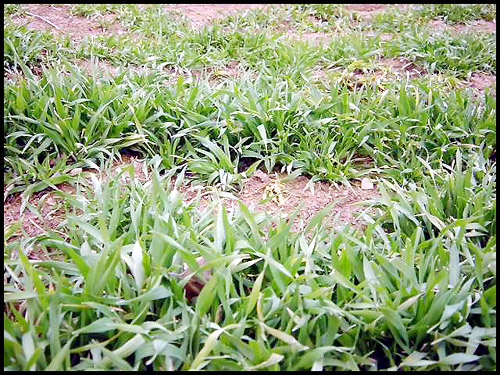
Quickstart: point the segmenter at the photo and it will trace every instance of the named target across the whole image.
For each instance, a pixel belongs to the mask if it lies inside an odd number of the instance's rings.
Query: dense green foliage
[[[496,7],[432,5],[404,11],[388,10],[375,17],[369,27],[359,22],[359,15],[337,4],[299,5],[233,15],[195,31],[180,14],[164,12],[156,5],[140,11],[136,5],[72,5],[72,13],[103,21],[105,12],[116,13],[126,33],[85,38],[78,44],[66,37],[30,31],[9,22],[9,15],[23,12],[17,5],[4,8],[4,84],[4,196],[21,192],[24,206],[39,214],[41,209],[28,203],[29,196],[48,187],[55,189],[70,212],[56,230],[45,225],[43,234],[31,237],[22,233],[19,221],[4,229],[4,367],[9,370],[83,370],[88,369],[153,370],[253,370],[379,370],[383,369],[456,370],[496,369],[496,161],[491,156],[496,148],[496,93],[492,89],[481,95],[456,84],[472,71],[496,73],[496,35],[478,32],[432,32],[425,22],[443,14],[452,23],[496,15]],[[332,206],[318,213],[302,232],[291,232],[293,216],[284,220],[266,213],[252,213],[243,205],[228,213],[217,201],[205,211],[199,208],[200,197],[187,204],[178,188],[187,179],[222,190],[238,191],[241,180],[257,168],[284,171],[347,185],[367,174],[376,181],[382,197],[366,202],[377,214],[363,214],[368,226],[362,233],[348,226],[328,230],[323,223]],[[120,178],[104,179],[111,171],[111,161],[124,149],[140,153],[151,173],[151,181],[123,183]],[[214,274],[193,304],[182,295],[187,279],[178,278],[184,262],[200,277],[210,267]],[[322,45],[290,39],[279,26],[285,21],[301,32],[337,31]],[[381,59],[405,58],[424,72],[417,78],[376,67]],[[103,75],[98,66],[104,62],[119,69],[114,76]],[[26,256],[33,248],[47,255],[47,259],[33,261]],[[76,186],[76,196],[57,188],[64,181]],[[92,71],[87,73],[74,59],[91,59]],[[226,72],[229,63],[237,61],[238,77]],[[392,40],[381,39],[381,32],[397,31]],[[208,263],[200,268],[195,258],[202,256]],[[93,172],[71,173],[78,166]],[[368,156],[373,162],[360,165],[359,160]],[[118,172],[133,173],[132,165]],[[413,25],[400,21],[414,17]]]

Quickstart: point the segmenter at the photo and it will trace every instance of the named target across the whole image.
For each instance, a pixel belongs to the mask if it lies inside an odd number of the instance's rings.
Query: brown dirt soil
[[[350,80],[353,85],[357,83],[362,83],[367,76],[374,78],[388,79],[399,79],[408,75],[410,79],[425,75],[426,71],[421,67],[404,58],[387,58],[383,57],[373,62],[374,69],[367,74],[360,69],[353,72],[350,76]],[[468,87],[473,88],[478,94],[483,94],[486,88],[496,88],[496,75],[489,74],[481,72],[472,72],[469,78],[461,81],[458,85],[460,87]],[[326,71],[336,71],[341,72],[346,69],[343,67],[335,67],[328,70],[322,69],[316,69],[313,73],[323,81],[327,76]]]
[[[46,225],[52,229],[57,231],[57,226],[65,219],[67,212],[63,204],[65,200],[50,187],[39,192],[35,193],[29,198],[28,202],[36,208],[41,200],[44,199],[44,203],[41,208],[40,217],[32,212],[27,208],[20,215],[20,209],[22,201],[20,192],[10,196],[4,201],[4,228],[20,220],[22,229],[28,237],[32,237],[44,232],[43,226]],[[76,190],[73,186],[67,183],[58,184],[58,188],[69,194],[74,195]],[[12,240],[19,235],[21,235],[21,229],[10,239]]]
[[[301,176],[284,183],[279,181],[287,175],[276,174],[272,176],[262,173],[254,173],[245,183],[241,193],[237,196],[245,205],[256,210],[286,214],[293,212],[298,206],[303,205],[291,231],[301,230],[301,220],[305,226],[315,214],[332,202],[337,202],[333,208],[333,214],[338,216],[338,222],[329,222],[330,226],[338,226],[350,224],[359,229],[363,228],[362,222],[355,218],[355,214],[363,210],[363,206],[355,206],[356,203],[379,196],[378,190],[363,190],[355,185],[351,189],[343,187],[336,187],[326,182],[312,182],[314,188],[313,192],[307,186],[310,181],[307,177]],[[263,202],[263,198],[270,198]]]
[[[355,204],[381,196],[376,188],[363,190],[356,182],[349,188],[318,181],[311,183],[309,178],[301,176],[285,182],[281,181],[288,175],[284,174],[267,174],[261,171],[256,171],[253,175],[246,179],[240,192],[234,194],[236,199],[221,197],[221,201],[228,212],[236,211],[239,200],[252,211],[257,212],[265,211],[271,214],[280,214],[281,216],[290,214],[301,205],[301,209],[292,226],[292,231],[300,231],[305,227],[311,218],[330,203],[335,202],[330,219],[327,226],[331,228],[346,225],[350,225],[359,230],[364,229],[364,222],[355,216],[367,208]],[[188,202],[196,199],[197,194],[200,189],[202,196],[200,203],[200,209],[206,210],[210,201],[217,200],[219,193],[195,186],[191,187],[183,186],[180,190]]]
[[[461,86],[471,87],[482,94],[486,89],[486,88],[495,89],[494,91],[496,94],[496,75],[492,75],[480,72],[474,72],[468,79],[461,82]]]
[[[362,4],[346,4],[346,8],[353,11],[360,12],[371,12],[383,10],[384,8],[388,6],[388,4],[366,4],[360,3]]]
[[[237,60],[230,60],[226,65],[218,67],[216,66],[211,66],[200,69],[195,69],[191,70],[189,75],[193,75],[198,78],[205,75],[209,77],[208,78],[210,83],[217,83],[224,79],[228,77],[237,78],[241,76],[245,69],[241,66]],[[184,80],[189,76],[184,74]],[[179,74],[175,74],[175,78],[176,80]]]
[[[180,189],[184,196],[184,200],[189,203],[195,199],[200,189],[203,197],[200,203],[200,209],[206,210],[210,202],[216,201],[218,196],[222,196],[221,200],[228,212],[233,211],[237,208],[237,199],[245,204],[251,211],[265,211],[269,213],[290,214],[301,204],[303,205],[292,227],[292,231],[299,231],[306,225],[312,216],[332,202],[337,202],[333,208],[333,216],[338,215],[337,221],[329,223],[330,228],[350,224],[359,230],[364,228],[363,221],[357,219],[355,215],[367,208],[355,204],[379,196],[377,188],[365,190],[356,185],[349,188],[335,186],[325,182],[315,182],[311,184],[309,178],[301,176],[286,182],[280,181],[287,176],[283,174],[269,175],[257,170],[253,175],[246,179],[240,192],[234,194],[236,200],[225,197],[212,188],[197,186],[182,185]],[[49,188],[33,194],[28,200],[30,204],[37,207],[41,199],[45,199],[40,211],[41,218],[26,208],[20,215],[21,197],[20,192],[9,196],[4,203],[4,225],[8,226],[17,221],[21,222],[23,231],[31,237],[41,234],[45,225],[56,231],[58,226],[63,222],[68,212],[64,207],[64,199],[57,194],[53,189]],[[129,155],[122,155],[122,161],[114,161],[111,176],[103,175],[104,181],[114,178],[124,166],[133,164],[135,177],[140,182],[148,181],[151,177],[148,169],[139,158]],[[77,188],[67,183],[57,185],[63,191],[74,196]],[[130,176],[128,172],[124,172],[120,177],[120,184],[130,184]],[[85,173],[82,175],[90,180],[90,173],[96,173],[92,169],[84,168],[74,171]],[[9,242],[22,235],[20,230],[10,238]],[[308,182],[313,186],[314,192],[307,186]]]
[[[10,225],[17,221],[22,223],[21,227],[28,236],[32,237],[44,232],[43,228],[44,224],[56,231],[58,226],[63,222],[68,212],[63,208],[64,199],[56,192],[51,188],[47,188],[39,192],[32,194],[27,201],[36,208],[41,200],[44,199],[40,212],[41,218],[27,208],[26,207],[21,215],[20,210],[22,201],[21,194],[17,193],[10,195],[4,200],[4,227]],[[122,155],[122,162],[114,160],[111,176],[103,175],[103,180],[105,181],[116,176],[123,167],[132,164],[134,168],[134,175],[137,180],[143,182],[148,180],[149,176],[145,172],[143,163],[136,157],[129,155]],[[76,193],[76,188],[72,185],[68,183],[63,183],[55,186],[74,197]],[[87,173],[82,175],[90,180],[89,173],[95,173],[95,170],[88,168],[76,168],[71,172],[80,173]],[[130,175],[126,170],[120,177],[120,183],[125,184],[130,183]],[[20,230],[9,241],[9,242],[22,233]],[[4,186],[4,196],[6,188]]]
[[[146,181],[150,179],[149,171],[140,158],[132,155],[121,154],[122,161],[116,160],[113,163],[112,173],[111,177],[113,177],[125,166],[132,164],[134,171],[134,178],[142,182]],[[120,177],[120,181],[123,183],[128,184],[130,181],[131,176],[126,170]]]
[[[489,33],[496,33],[496,22],[484,20],[484,19],[472,21],[466,24],[460,24],[450,25],[440,19],[435,19],[429,22],[429,26],[438,31],[442,31],[447,30],[453,35],[457,35],[462,32],[473,31],[477,31]]]
[[[355,11],[362,19],[369,18],[376,12],[378,12],[384,10],[387,6],[388,8],[389,4],[346,4],[346,9],[350,10],[351,11]]]
[[[299,33],[295,30],[290,29],[286,23],[281,29],[286,31],[286,35],[297,40],[305,40],[313,43],[317,45],[321,43],[327,43],[329,38],[331,38],[331,34],[320,32],[309,32]],[[369,20],[370,17],[375,13],[381,11],[390,6],[394,6],[394,4],[346,4],[346,10],[354,11],[363,19]],[[389,40],[395,36],[390,33],[381,33],[380,36],[381,40]],[[309,16],[310,20],[314,23],[321,23],[315,17]],[[366,36],[373,36],[377,33],[373,31],[368,31]],[[343,30],[336,30],[335,34],[341,33]],[[351,21],[356,25],[359,21]]]
[[[237,11],[242,11],[250,9],[262,9],[267,6],[264,4],[169,4],[164,6],[164,9],[174,11],[179,11],[189,20],[193,27],[200,28],[211,23],[216,19],[225,17]]]
[[[97,69],[98,73],[106,77],[113,77],[117,75],[118,71],[118,67],[113,66],[105,61],[99,60],[97,64]],[[91,74],[92,70],[92,64],[90,60],[82,59],[75,59],[75,63],[79,65],[79,67],[83,69],[86,73]]]
[[[323,82],[330,79],[337,80],[341,80],[345,83],[347,83],[353,88],[364,83],[373,82],[383,83],[390,79],[400,79],[408,75],[410,79],[425,74],[425,70],[404,58],[387,58],[383,57],[373,61],[373,64],[350,72],[344,67],[319,68],[314,70],[314,75]],[[329,76],[329,72],[335,72],[336,76]]]
[[[240,76],[242,71],[239,62],[236,60],[230,60],[227,65],[226,65],[216,73],[221,74],[228,76],[230,76],[236,78]]]
[[[71,15],[69,5],[65,5],[61,4],[56,6],[37,4],[23,4],[23,9],[31,14],[24,16],[18,16],[12,17],[13,22],[20,24],[28,23],[25,28],[35,30],[50,30],[58,34],[66,34],[70,36],[73,41],[78,42],[85,36],[90,36],[119,31],[117,24],[114,24],[110,29],[106,30],[102,29],[98,22],[87,18]],[[112,13],[104,16],[105,21],[113,21],[115,17]]]
[[[378,60],[377,65],[389,68],[393,72],[405,75],[409,74],[410,78],[412,78],[425,74],[425,70],[422,68],[416,65],[410,61],[404,58],[382,58]]]

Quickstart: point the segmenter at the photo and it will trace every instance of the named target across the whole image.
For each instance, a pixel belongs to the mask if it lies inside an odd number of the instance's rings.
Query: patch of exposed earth
[[[361,4],[346,4],[345,6],[348,10],[356,12],[362,19],[370,18],[373,14],[377,12],[382,11],[391,4],[365,4],[359,3]]]
[[[251,209],[258,211],[266,211],[272,213],[289,214],[300,206],[300,210],[297,218],[292,226],[292,231],[300,231],[314,215],[331,203],[335,203],[332,210],[333,216],[328,223],[328,227],[336,227],[350,224],[358,229],[363,229],[363,222],[355,216],[366,208],[355,204],[380,196],[376,189],[364,189],[354,184],[349,188],[342,186],[335,186],[329,183],[317,181],[312,183],[308,177],[301,176],[286,182],[280,182],[286,175],[275,174],[274,176],[265,174],[259,171],[255,173],[244,182],[244,186],[238,198]],[[235,206],[236,202],[231,202]]]
[[[33,4],[23,4],[22,8],[28,14],[20,16],[13,16],[12,21],[17,24],[26,24],[27,30],[36,30],[40,31],[47,30],[54,32],[57,35],[68,35],[73,41],[78,42],[82,40],[84,36],[91,36],[102,35],[108,33],[119,33],[122,31],[119,27],[118,23],[114,22],[115,18],[115,14],[109,14],[103,15],[103,20],[111,24],[110,29],[104,29],[99,22],[88,18],[72,15],[70,12],[70,5],[62,4],[55,5]]]
[[[465,24],[448,24],[441,19],[433,19],[428,24],[432,29],[440,32],[443,31],[449,31],[451,35],[455,36],[460,33],[469,31],[491,33],[496,33],[496,22],[492,21],[488,21],[483,19],[471,21]]]
[[[53,230],[58,231],[57,227],[64,221],[67,214],[74,211],[70,205],[66,205],[64,193],[75,197],[77,189],[71,184],[66,182],[56,185],[63,193],[56,191],[51,188],[47,188],[41,191],[34,193],[29,197],[28,201],[35,209],[38,209],[38,214],[26,207],[21,214],[20,210],[22,202],[22,197],[20,193],[15,193],[8,196],[4,199],[4,228],[18,221],[22,224],[15,236],[21,235],[23,230],[29,237],[37,236],[45,231],[44,227],[49,227]],[[134,178],[142,182],[147,181],[149,176],[143,163],[136,157],[129,155],[122,155],[122,161],[114,160],[112,164],[111,174],[99,176],[94,169],[88,168],[75,168],[69,172],[72,176],[81,174],[90,181],[90,173],[94,173],[98,179],[100,176],[104,182],[117,176],[125,166],[132,165],[134,170]],[[120,182],[123,184],[130,184],[130,173],[126,171],[120,175]],[[7,193],[4,185],[4,198]]]
[[[428,74],[426,70],[407,59],[403,58],[392,58],[382,57],[375,60],[370,64],[365,64],[361,68],[350,70],[346,67],[319,68],[314,70],[313,74],[324,83],[326,79],[345,83],[354,88],[357,86],[371,82],[383,84],[390,81],[408,77],[410,79],[416,78]],[[480,94],[484,94],[486,89],[496,89],[496,75],[489,74],[481,72],[472,72],[467,79],[459,81],[453,80],[459,87],[470,87]],[[439,79],[444,79],[438,74],[431,74]]]
[[[227,212],[234,212],[237,208],[239,200],[254,212],[265,211],[273,215],[285,216],[302,206],[292,227],[292,231],[300,231],[316,213],[331,203],[335,203],[327,226],[331,228],[350,225],[359,230],[364,229],[364,222],[356,216],[366,208],[358,203],[380,196],[375,186],[363,190],[356,181],[351,187],[338,186],[325,182],[313,182],[303,175],[284,182],[285,174],[267,174],[258,170],[254,174],[244,180],[242,189],[232,197],[226,193],[222,193],[211,187],[201,186],[192,186],[185,183],[179,189],[187,205],[197,201],[198,190],[203,196],[199,203],[199,209],[206,210],[219,199],[225,206]],[[11,194],[4,202],[4,226],[7,227],[16,222],[21,222],[21,228],[10,238],[9,242],[25,234],[30,237],[40,235],[48,227],[64,235],[60,227],[66,216],[74,210],[61,193],[49,188],[30,195],[28,202],[39,209],[37,214],[26,208],[20,214],[21,200],[21,193]],[[126,167],[132,164],[135,180],[143,183],[151,179],[150,171],[139,158],[129,155],[122,155],[122,160],[113,162],[110,175],[98,175],[95,170],[88,168],[77,168],[70,173],[81,174],[90,182],[90,173],[93,173],[104,182],[116,177],[123,170],[119,179],[120,184],[129,184],[132,178]],[[56,186],[73,197],[76,193],[76,188],[67,182]]]
[[[64,199],[59,192],[55,191],[50,187],[39,192],[33,193],[30,197],[28,201],[35,209],[39,208],[38,214],[27,208],[20,214],[20,209],[22,202],[22,198],[20,193],[16,193],[8,196],[4,203],[4,229],[18,221],[21,225],[10,241],[19,236],[22,236],[23,232],[29,237],[33,237],[45,232],[44,228],[48,227],[62,234],[57,228],[65,219],[67,214],[72,211],[72,208],[67,206]],[[75,195],[77,189],[69,183],[63,183],[56,186],[62,191],[71,195]]]
[[[381,196],[374,185],[369,188],[363,188],[356,182],[352,182],[352,186],[348,187],[342,186],[336,186],[327,182],[317,181],[313,182],[307,176],[299,176],[293,179],[287,179],[287,174],[267,174],[261,171],[257,171],[244,180],[240,192],[234,194],[234,199],[225,194],[198,186],[182,186],[180,190],[188,202],[197,201],[199,192],[201,194],[200,209],[204,210],[210,208],[210,203],[220,199],[228,212],[233,212],[238,209],[238,200],[254,212],[266,212],[272,215],[278,215],[285,217],[291,214],[300,207],[298,214],[291,228],[295,232],[302,230],[313,216],[330,204],[334,204],[326,226],[330,228],[338,228],[345,225],[349,225],[359,230],[363,230],[365,226],[364,221],[356,216],[367,208],[359,203]],[[368,212],[372,211],[368,208]]]
[[[480,72],[475,72],[471,74],[469,78],[460,82],[459,86],[464,87],[469,87],[473,89],[477,92],[482,94],[488,89],[496,95],[496,75],[493,75]]]
[[[228,61],[225,65],[221,66],[210,66],[204,67],[200,69],[193,69],[187,72],[179,73],[175,76],[176,80],[179,74],[183,74],[185,78],[191,77],[195,77],[198,79],[208,78],[209,83],[218,83],[227,78],[231,78],[235,79],[242,76],[247,70],[236,60],[233,59]],[[256,76],[251,71],[252,76],[256,78]]]
[[[360,12],[370,12],[379,11],[384,9],[390,4],[369,4],[359,3],[357,4],[347,4],[345,5],[346,9],[353,11]]]
[[[327,43],[332,37],[332,35],[342,35],[352,31],[348,28],[338,26],[336,27],[332,27],[332,30],[328,32],[301,32],[292,29],[286,23],[277,29],[285,32],[286,36],[292,39],[311,42],[317,45]],[[361,21],[365,23],[368,22],[373,15],[391,7],[397,6],[394,4],[346,4],[345,8],[356,13],[359,18],[351,20],[351,26],[355,26]],[[391,33],[377,33],[376,31],[368,30],[365,36],[372,37],[378,35],[382,41],[391,40],[395,35]],[[318,26],[322,26],[321,22],[309,15],[309,19],[312,24]],[[407,4],[399,4],[401,9],[407,9],[409,5]]]
[[[359,68],[342,66],[332,67],[324,67],[318,68],[313,71],[313,75],[317,77],[321,82],[332,81],[346,84],[353,88],[368,83],[373,83],[384,84],[392,80],[408,77],[411,79],[418,77],[426,73],[425,69],[404,58],[391,58],[381,57],[373,60],[371,63],[360,62]]]
[[[376,65],[388,69],[393,73],[407,75],[411,78],[417,77],[426,73],[425,69],[404,58],[386,58],[384,57],[377,60]]]
[[[254,9],[263,9],[268,5],[264,4],[169,4],[164,6],[164,10],[177,11],[184,15],[194,28],[199,29],[206,25],[211,24],[214,20],[226,17],[237,12]]]

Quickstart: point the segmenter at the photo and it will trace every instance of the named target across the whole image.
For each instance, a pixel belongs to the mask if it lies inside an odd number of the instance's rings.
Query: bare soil
[[[4,226],[6,227],[18,221],[21,222],[21,227],[17,233],[9,240],[11,241],[24,232],[31,237],[36,236],[44,232],[44,227],[48,227],[57,231],[59,226],[65,219],[67,214],[74,211],[70,206],[66,207],[64,198],[56,191],[51,188],[47,188],[39,192],[34,193],[29,197],[28,202],[37,209],[40,205],[39,216],[26,207],[21,214],[20,210],[22,203],[21,193],[10,194],[4,201]],[[149,176],[145,170],[143,163],[134,156],[126,155],[122,155],[122,161],[114,161],[112,164],[112,172],[110,176],[103,174],[103,180],[106,181],[117,176],[121,169],[132,163],[134,170],[134,178],[142,182],[148,180]],[[69,183],[55,185],[64,192],[72,196],[76,196],[76,187]],[[89,173],[95,173],[95,170],[88,168],[75,168],[70,174],[88,173],[85,175],[90,181]],[[120,177],[120,183],[126,184],[130,183],[130,174],[125,171]],[[4,185],[4,197],[6,188]]]
[[[393,72],[397,74],[402,74],[406,76],[408,74],[410,78],[418,77],[423,74],[425,74],[425,70],[412,62],[404,58],[382,58],[377,61],[377,65],[388,68]]]
[[[346,4],[346,8],[349,10],[354,11],[364,20],[364,19],[368,19],[376,12],[382,11],[383,10],[387,7],[391,5],[389,4]]]
[[[205,186],[191,186],[187,184],[183,184],[180,189],[187,204],[195,200],[199,189],[203,196],[200,204],[200,210],[206,210],[211,203],[220,199],[228,212],[236,210],[239,200],[254,212],[264,211],[285,216],[302,206],[292,227],[292,231],[299,231],[306,225],[313,216],[330,203],[335,202],[328,226],[335,227],[350,225],[359,230],[364,229],[364,222],[355,216],[366,208],[358,203],[380,196],[376,187],[372,189],[362,189],[359,182],[353,182],[353,186],[349,187],[339,186],[325,182],[311,182],[308,177],[300,176],[289,181],[283,182],[287,174],[267,174],[261,171],[256,171],[253,175],[244,180],[242,190],[234,195],[236,200],[225,197],[219,198],[220,194],[215,189]],[[6,227],[17,221],[21,222],[22,230],[30,237],[44,233],[44,225],[57,231],[59,226],[72,209],[67,210],[62,197],[50,187],[31,196],[28,202],[35,207],[40,206],[40,217],[25,207],[24,213],[20,214],[21,200],[21,194],[17,193],[9,196],[4,203],[4,223]],[[134,170],[134,177],[137,181],[144,182],[150,180],[151,176],[149,170],[139,158],[123,154],[121,162],[116,160],[113,164],[111,175],[103,175],[103,181],[115,178],[122,169],[131,164]],[[68,183],[64,183],[56,186],[70,195],[76,195],[76,188]],[[120,175],[119,183],[129,185],[131,177],[127,171]],[[88,173],[84,176],[90,180],[89,173],[96,173],[91,169],[86,168],[74,172],[79,173]],[[8,242],[23,234],[20,229]],[[39,204],[43,198],[44,202]]]
[[[477,31],[489,33],[496,33],[496,22],[484,20],[483,19],[479,20],[472,21],[466,24],[457,24],[451,25],[447,23],[440,19],[435,19],[429,22],[429,24],[432,28],[438,31],[449,31],[451,35],[457,35],[462,32],[471,31]]]
[[[472,88],[481,94],[484,93],[487,88],[490,89],[494,88],[495,90],[492,92],[496,94],[496,75],[492,75],[479,72],[474,72],[468,79],[461,82],[461,86],[469,87]]]
[[[28,4],[23,4],[23,10],[30,13],[25,16],[18,16],[12,17],[13,22],[20,24],[26,24],[26,29],[39,30],[48,30],[60,35],[69,35],[73,41],[78,42],[85,36],[93,36],[118,31],[118,23],[114,23],[115,26],[107,30],[103,29],[97,21],[88,18],[76,16],[71,14],[69,5],[60,4],[56,5]],[[104,16],[105,20],[113,22],[115,17],[112,13]]]
[[[346,8],[353,11],[360,12],[370,12],[379,11],[384,9],[390,4],[366,4],[360,3],[362,4],[346,4]]]
[[[300,176],[290,181],[284,182],[279,181],[287,176],[283,174],[268,175],[259,171],[246,180],[243,188],[237,196],[241,202],[256,211],[264,211],[288,215],[301,206],[297,219],[292,226],[292,231],[300,231],[314,215],[331,203],[336,202],[332,211],[333,215],[328,223],[328,227],[339,227],[345,225],[351,225],[359,229],[364,229],[363,221],[357,218],[356,214],[361,212],[365,207],[355,204],[380,196],[377,189],[364,190],[357,184],[349,188],[344,186],[336,186],[330,183],[317,181],[313,182],[306,176]],[[233,201],[229,207],[234,209],[237,203]]]
[[[72,211],[70,207],[67,211],[64,203],[64,199],[51,188],[47,188],[39,192],[32,194],[28,201],[35,208],[39,206],[39,202],[43,199],[43,204],[41,204],[40,215],[37,215],[27,208],[21,214],[20,209],[22,202],[22,198],[20,193],[16,193],[8,196],[4,203],[4,228],[16,222],[21,222],[21,227],[14,235],[11,239],[12,240],[24,232],[27,236],[32,237],[39,235],[45,231],[44,227],[47,226],[54,230],[63,222],[67,214]],[[61,183],[57,187],[68,194],[75,195],[76,191],[75,187],[67,183]]]
[[[184,194],[185,200],[188,204],[196,200],[199,193],[201,194],[200,209],[205,210],[210,209],[210,204],[219,200],[225,206],[226,212],[235,212],[238,208],[238,202],[242,203],[253,212],[265,212],[285,218],[301,207],[290,230],[297,232],[303,230],[313,216],[330,204],[334,203],[331,213],[324,223],[329,228],[339,228],[348,225],[358,230],[364,230],[366,222],[357,216],[366,209],[369,213],[374,210],[362,203],[381,196],[375,185],[370,189],[361,189],[361,182],[351,181],[352,186],[347,187],[320,181],[311,181],[307,176],[299,176],[293,179],[286,180],[287,175],[282,173],[268,174],[258,170],[255,173],[243,181],[243,185],[240,191],[234,194],[234,199],[224,196],[213,189],[201,186],[193,186],[183,185],[179,190]]]
[[[206,25],[211,24],[214,20],[225,17],[236,12],[240,12],[251,9],[263,9],[267,6],[263,4],[169,4],[164,6],[164,10],[176,11],[180,12],[184,15],[194,28],[198,29]]]
[[[325,83],[331,80],[336,82],[341,81],[345,84],[347,84],[353,89],[367,83],[374,83],[383,84],[391,80],[409,77],[410,79],[418,77],[425,74],[425,70],[407,59],[403,58],[388,58],[382,57],[374,59],[372,65],[365,65],[358,69],[352,70],[343,66],[331,67],[319,67],[312,72],[321,82]]]

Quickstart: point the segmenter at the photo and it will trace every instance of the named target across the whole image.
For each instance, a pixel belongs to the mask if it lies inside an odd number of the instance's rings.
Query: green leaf
[[[264,276],[265,270],[265,266],[264,268],[255,281],[251,292],[248,298],[248,300],[246,308],[246,315],[250,314],[254,308],[258,298],[261,288],[262,283]]]
[[[251,371],[259,369],[268,367],[278,363],[281,362],[284,357],[283,355],[275,353],[271,353],[271,354],[268,359],[256,365],[248,367],[247,370],[251,370]]]
[[[201,316],[205,315],[208,311],[214,302],[216,294],[216,287],[218,280],[217,274],[214,274],[210,280],[205,284],[197,298],[196,305],[196,313]]]
[[[144,293],[142,293],[137,297],[131,299],[125,300],[116,301],[116,305],[129,305],[136,302],[153,301],[167,298],[173,295],[172,291],[161,285],[151,289]]]
[[[303,345],[299,342],[292,336],[281,331],[268,326],[262,322],[258,323],[270,334],[282,341],[290,345],[295,349],[299,351],[306,350],[310,347]]]
[[[73,344],[74,337],[71,337],[66,343],[61,350],[57,352],[57,353],[52,359],[52,360],[46,368],[45,370],[48,371],[59,371],[64,370],[64,369],[63,365],[66,360],[69,364],[69,358],[71,346],[72,342]]]
[[[438,362],[440,363],[450,365],[455,365],[467,363],[479,360],[480,356],[462,353],[454,353],[443,358]]]
[[[29,364],[30,359],[36,355],[35,350],[35,346],[32,334],[32,330],[29,331],[22,335],[22,346],[25,358],[26,358],[28,362],[27,362],[25,370],[34,371],[36,370],[36,365],[35,363]]]
[[[397,312],[385,306],[381,306],[380,310],[384,315],[389,328],[398,343],[404,350],[408,350],[409,339],[408,334],[400,316]]]
[[[229,329],[233,329],[234,328],[239,327],[239,324],[232,324],[225,327],[218,329],[210,334],[207,338],[203,347],[194,359],[190,366],[190,370],[198,370],[202,362],[215,347],[217,344],[219,336],[225,331]]]

